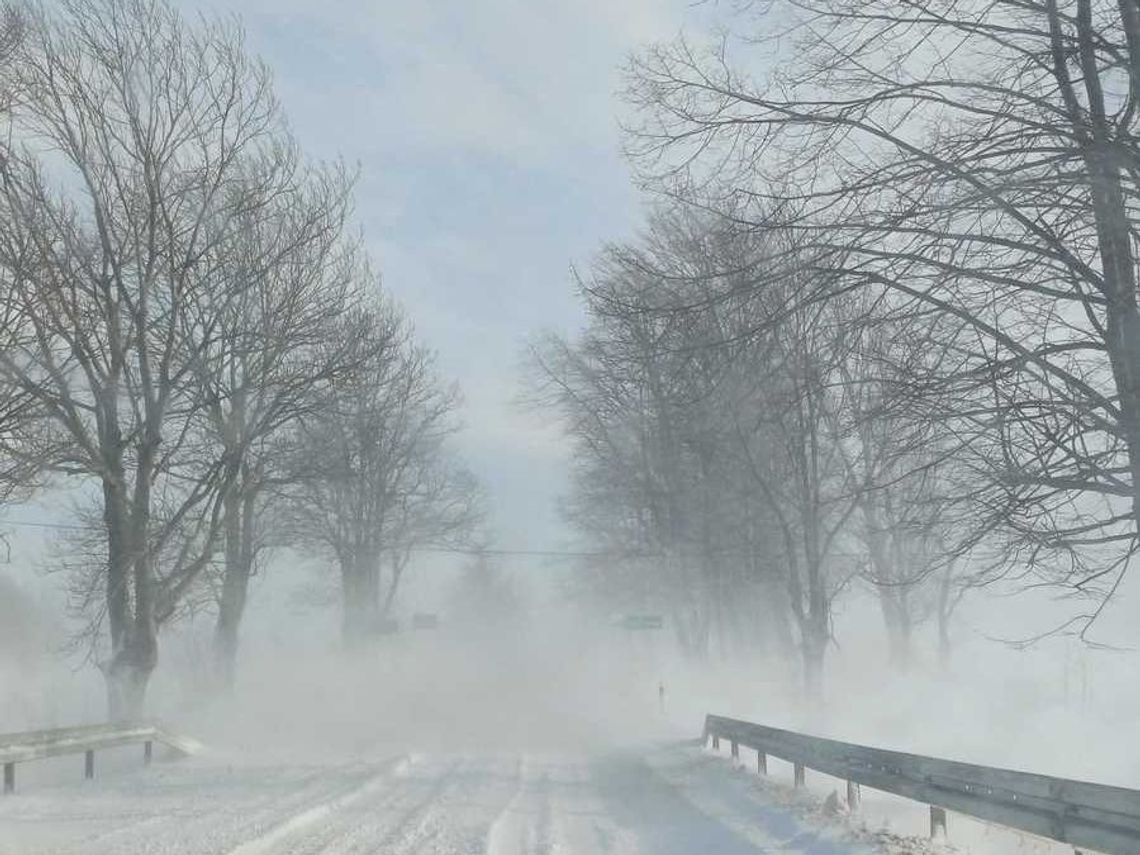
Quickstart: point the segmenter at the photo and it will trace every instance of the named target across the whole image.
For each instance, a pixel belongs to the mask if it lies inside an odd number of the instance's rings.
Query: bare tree
[[[817,271],[832,290],[865,289],[888,311],[915,319],[940,315],[942,340],[926,386],[942,402],[964,461],[990,488],[976,493],[974,516],[994,562],[1035,567],[1048,578],[1101,596],[1115,590],[1135,546],[1140,504],[1140,391],[1135,257],[1136,213],[1137,42],[1134,4],[1092,0],[964,3],[947,0],[846,0],[840,3],[765,4],[764,11],[791,23],[792,57],[764,83],[734,71],[732,41],[704,55],[683,42],[649,51],[631,69],[631,98],[645,110],[630,142],[645,178],[685,192],[749,193],[784,211],[798,238],[783,260],[774,257],[765,285]]]
[[[390,615],[405,571],[418,548],[467,549],[484,516],[484,500],[481,486],[472,473],[451,459],[442,443],[448,432],[439,432],[416,451],[419,458],[410,469],[408,479],[397,492],[386,522],[385,552],[389,567],[387,584],[381,593],[380,615],[386,617]]]
[[[221,513],[216,501],[226,467],[204,449],[201,427],[206,396],[196,370],[215,338],[231,294],[215,286],[235,238],[234,221],[272,197],[272,172],[259,174],[245,164],[264,163],[279,118],[266,71],[245,57],[239,34],[229,25],[207,21],[192,29],[162,0],[64,0],[56,15],[35,7],[13,74],[22,96],[12,118],[16,138],[27,143],[4,161],[0,179],[1,268],[30,335],[0,353],[0,371],[43,410],[42,441],[57,452],[52,462],[56,471],[98,483],[106,552],[99,571],[104,596],[97,616],[109,628],[110,648],[103,662],[111,717],[137,717],[158,655],[158,632],[209,560]],[[204,520],[200,536],[184,537],[189,519]],[[33,152],[50,152],[50,160],[38,162]]]
[[[757,349],[752,359],[739,364],[732,395],[740,399],[733,412],[738,457],[777,528],[778,538],[767,547],[778,551],[788,602],[798,630],[805,690],[809,698],[818,698],[822,691],[825,653],[832,639],[831,617],[834,600],[847,586],[859,565],[850,548],[849,524],[859,505],[861,491],[845,461],[843,411],[849,404],[841,378],[848,352],[849,304],[839,300],[805,307],[796,306],[794,281],[788,290],[767,289],[756,307]]]
[[[456,403],[456,390],[439,385],[430,354],[414,343],[409,325],[392,304],[383,303],[348,320],[340,337],[356,347],[356,369],[324,387],[314,412],[300,422],[295,455],[298,463],[291,525],[298,539],[331,554],[339,569],[343,599],[343,633],[346,646],[358,646],[375,630],[383,608],[391,603],[411,550],[427,536],[455,537],[473,516],[468,506],[471,495],[465,475],[453,482],[443,444],[457,428],[453,416]],[[387,592],[382,598],[384,559],[392,561]]]
[[[27,483],[29,474],[28,462],[36,457],[25,447],[14,453],[14,447],[22,445],[16,436],[19,426],[27,424],[32,402],[31,397],[17,386],[0,377],[0,444],[3,462],[0,471],[0,504]],[[4,118],[15,93],[11,64],[23,37],[23,19],[16,6],[5,3],[0,5],[0,119]],[[21,312],[4,272],[0,270],[0,349],[12,350],[29,332],[20,318]],[[0,166],[4,163],[9,155],[4,143],[0,141]]]
[[[4,69],[12,59],[22,39],[23,33],[23,18],[17,6],[5,2],[0,8],[0,69]],[[5,92],[8,96],[12,93],[6,86]],[[0,102],[1,108],[4,102]]]
[[[662,599],[672,608],[684,647],[701,655],[712,637],[751,636],[764,623],[781,654],[791,649],[794,623],[808,690],[818,693],[824,652],[830,640],[831,603],[852,574],[836,551],[855,502],[839,452],[841,437],[833,410],[842,402],[830,383],[843,352],[844,326],[834,307],[797,309],[791,291],[758,293],[754,286],[778,240],[775,230],[736,229],[728,218],[675,207],[655,213],[649,233],[636,245],[610,248],[584,289],[591,325],[580,343],[549,341],[535,353],[547,397],[560,406],[579,449],[571,519],[595,541],[663,554],[651,560],[653,577],[632,576],[635,597]]]
[[[293,147],[282,146],[265,167],[276,173],[277,192],[267,205],[237,214],[234,221],[235,237],[229,262],[218,271],[217,286],[234,295],[220,308],[218,331],[199,364],[199,381],[205,390],[205,413],[222,465],[222,571],[218,586],[218,609],[214,648],[216,677],[221,688],[232,687],[240,626],[258,553],[268,544],[264,521],[284,495],[282,482],[291,474],[284,462],[289,439],[298,422],[319,404],[318,388],[355,369],[352,344],[338,339],[342,319],[358,303],[355,248],[342,242],[349,184],[341,170],[302,170]]]
[[[549,339],[534,350],[539,401],[558,406],[579,449],[573,492],[566,501],[567,517],[596,545],[614,554],[612,565],[634,571],[630,576],[606,573],[602,597],[631,607],[668,609],[683,649],[695,656],[707,656],[714,629],[713,562],[713,508],[701,499],[713,495],[708,443],[698,404],[709,389],[699,382],[699,365],[680,348],[691,319],[659,310],[668,300],[662,295],[653,303],[655,278],[639,265],[634,248],[614,247],[602,256],[584,292],[592,325],[579,342]],[[653,555],[650,561],[621,562],[624,556]],[[637,570],[648,570],[652,575],[643,578]]]
[[[449,621],[475,637],[511,638],[511,630],[519,628],[525,619],[525,591],[521,590],[517,579],[504,569],[496,557],[485,552],[476,551],[449,592],[449,600],[454,618]]]

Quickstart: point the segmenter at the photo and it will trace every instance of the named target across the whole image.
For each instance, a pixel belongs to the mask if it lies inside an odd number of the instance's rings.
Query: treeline
[[[456,391],[440,381],[430,353],[417,343],[409,320],[385,293],[349,223],[353,175],[340,164],[316,164],[305,157],[287,127],[265,67],[246,52],[239,27],[227,20],[186,21],[164,0],[66,0],[6,6],[0,19],[0,297],[0,488],[9,503],[54,490],[67,490],[81,517],[65,562],[69,587],[106,684],[113,718],[137,717],[159,656],[159,632],[184,615],[207,609],[215,616],[215,670],[220,688],[233,683],[240,624],[253,578],[271,550],[286,546],[326,556],[339,571],[344,603],[344,641],[356,645],[376,629],[417,544],[461,539],[477,521],[479,490],[447,448],[455,423]]]
[[[640,180],[658,195],[650,223],[638,240],[608,248],[580,284],[590,323],[580,339],[546,341],[536,348],[542,393],[567,416],[579,463],[566,511],[579,528],[624,560],[596,565],[588,577],[604,596],[668,608],[687,650],[706,656],[711,645],[756,645],[800,658],[808,691],[819,692],[836,599],[859,583],[877,593],[894,660],[907,661],[916,625],[933,619],[945,655],[949,653],[951,615],[966,592],[1002,579],[1061,587],[1075,596],[1075,614],[1059,631],[1086,633],[1122,582],[1136,548],[1140,475],[1140,313],[1137,308],[1140,69],[1140,8],[1134,0],[808,2],[744,4],[731,35],[708,50],[681,40],[644,51],[628,68],[629,153]]]

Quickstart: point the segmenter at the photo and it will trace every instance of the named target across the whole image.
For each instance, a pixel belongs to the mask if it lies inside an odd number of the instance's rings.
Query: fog
[[[249,616],[236,688],[227,697],[212,696],[207,666],[210,627],[188,622],[164,639],[164,664],[152,687],[148,704],[156,716],[201,741],[206,749],[187,768],[228,770],[228,786],[238,786],[243,772],[279,777],[284,769],[339,769],[398,756],[425,757],[541,758],[598,757],[617,751],[655,751],[659,745],[692,742],[710,712],[862,743],[997,766],[1137,787],[1132,715],[1140,701],[1134,678],[1137,654],[1128,650],[1096,650],[1070,638],[1046,640],[1021,650],[985,636],[1012,626],[1000,603],[981,603],[961,615],[952,662],[939,666],[932,637],[905,674],[892,669],[871,596],[853,594],[835,629],[843,642],[830,658],[823,701],[805,699],[795,664],[762,655],[724,655],[697,662],[681,653],[668,631],[627,631],[601,609],[570,603],[564,595],[566,569],[513,559],[514,573],[503,573],[517,596],[517,612],[490,621],[455,602],[462,571],[436,569],[437,579],[408,588],[400,618],[409,628],[413,611],[438,613],[438,629],[398,632],[350,654],[341,649],[337,603],[312,604],[311,565],[275,563],[266,572]],[[3,730],[100,721],[105,711],[103,686],[94,669],[59,653],[68,633],[49,606],[6,574]],[[863,823],[921,836],[926,816],[912,803],[864,794]],[[21,772],[21,787],[43,794],[74,786],[75,761],[61,758]],[[976,852],[1000,852],[1029,844],[959,818],[952,839]],[[100,761],[100,776],[138,776],[137,759],[111,752]],[[812,774],[808,789],[821,799],[843,783]],[[790,770],[773,760],[769,769],[775,779],[790,783]],[[35,835],[20,841],[41,846]]]
[[[0,761],[0,855],[255,853],[863,853],[1140,852],[1140,585],[1133,566],[1140,535],[1140,75],[1134,13],[1108,0],[1032,4],[951,0],[727,3],[582,0],[392,3],[339,0],[0,0]]]

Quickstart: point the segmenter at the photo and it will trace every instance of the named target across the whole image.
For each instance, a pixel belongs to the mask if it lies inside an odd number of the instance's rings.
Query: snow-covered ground
[[[856,841],[845,824],[817,822],[796,805],[783,804],[694,745],[671,745],[592,754],[464,754],[412,755],[325,766],[229,765],[217,757],[118,771],[93,782],[31,788],[0,801],[0,854],[15,855],[134,853],[248,855],[323,853],[487,853],[491,855],[546,853],[695,855],[702,852],[729,855],[774,851],[823,855],[889,851],[870,840]]]
[[[747,751],[738,765],[689,741],[580,753],[409,754],[325,765],[231,762],[218,755],[149,767],[121,765],[94,782],[33,786],[0,800],[0,855],[290,855],[368,853],[424,853],[428,855],[744,855],[751,853],[834,855],[1061,852],[1064,848],[952,816],[953,846],[892,830],[923,809],[865,791],[862,810],[854,814],[824,803],[829,782],[817,775],[808,791],[793,791],[776,773],[765,779],[749,769]]]

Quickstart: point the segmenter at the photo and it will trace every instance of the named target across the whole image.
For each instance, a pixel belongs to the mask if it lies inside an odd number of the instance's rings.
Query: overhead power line
[[[423,544],[410,548],[412,553],[436,553],[478,556],[573,558],[653,557],[645,553],[623,553],[619,554],[611,552],[544,549],[480,548],[441,544]],[[25,520],[2,520],[0,527],[9,526],[71,531],[98,531],[101,527],[76,523],[65,523]]]
[[[451,553],[476,556],[480,555],[495,556],[516,556],[572,558],[619,558],[619,553],[604,552],[528,549],[483,549],[472,547],[459,547],[432,545],[424,545],[412,548],[412,552],[428,552]],[[646,554],[640,553],[635,556],[628,553],[621,553],[620,557],[651,557]]]

